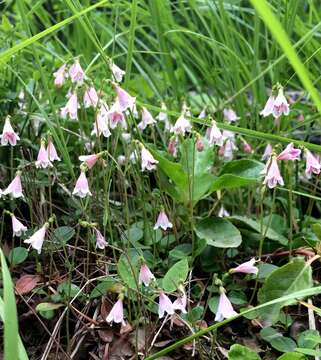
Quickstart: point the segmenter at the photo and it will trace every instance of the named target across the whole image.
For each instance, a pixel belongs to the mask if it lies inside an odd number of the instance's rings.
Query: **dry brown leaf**
[[[40,281],[40,276],[36,275],[23,275],[16,281],[15,286],[16,293],[21,295],[26,294],[32,291],[37,285]]]
[[[106,343],[111,343],[113,341],[114,335],[114,331],[111,329],[100,329],[102,330],[98,330],[98,334],[101,340]]]
[[[133,328],[130,323],[126,323],[124,326],[123,324],[121,325],[120,334],[123,335],[130,333],[133,329]]]

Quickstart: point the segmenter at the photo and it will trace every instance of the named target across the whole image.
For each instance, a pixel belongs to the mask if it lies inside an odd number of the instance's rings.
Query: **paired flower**
[[[41,145],[38,153],[37,160],[35,163],[36,168],[44,168],[51,167],[53,166],[50,160],[49,160],[47,148],[46,150],[45,146],[45,142],[43,141],[41,141]]]
[[[156,119],[160,121],[165,123],[165,130],[166,130],[170,131],[172,127],[167,114],[167,108],[165,103],[163,102],[161,105],[161,111],[156,117]]]
[[[151,171],[155,169],[156,169],[156,164],[157,166],[158,162],[147,149],[143,146],[141,148],[141,167],[142,171],[147,170]]]
[[[113,129],[119,124],[121,125],[123,129],[127,129],[127,125],[125,119],[125,117],[120,107],[120,104],[118,100],[116,100],[110,109],[107,114],[107,117],[109,121],[109,125],[111,129]]]
[[[96,240],[96,248],[98,248],[102,250],[108,245],[105,238],[102,234],[98,229],[94,228]]]
[[[262,156],[261,160],[265,161],[269,158],[273,151],[272,145],[271,144],[267,144],[266,149],[265,147],[264,154]]]
[[[96,117],[96,121],[94,123],[94,127],[90,135],[93,135],[100,136],[102,133],[104,137],[108,138],[111,134],[111,133],[108,126],[108,115],[107,106],[106,104],[102,104],[102,105],[98,112]]]
[[[161,292],[159,296],[159,305],[158,310],[159,318],[161,318],[164,316],[165,312],[170,315],[173,315],[174,313],[174,308],[172,303],[168,296],[162,292]]]
[[[149,125],[153,125],[157,122],[156,121],[148,110],[144,107],[142,107],[142,121],[137,125],[140,130],[142,131]]]
[[[69,75],[71,79],[72,82],[75,83],[82,84],[84,79],[85,79],[85,74],[80,64],[78,59],[76,59],[73,65],[72,64],[69,70]]]
[[[154,230],[161,228],[165,231],[168,229],[173,227],[172,223],[169,220],[165,212],[162,210],[159,214],[157,220],[157,221],[154,227]]]
[[[120,110],[123,111],[127,110],[128,109],[132,110],[135,104],[136,100],[136,98],[129,95],[126,91],[116,84],[114,84],[117,95],[117,99],[119,103]]]
[[[107,323],[111,323],[115,322],[116,323],[120,323],[123,325],[125,325],[124,317],[123,304],[122,295],[120,295],[118,301],[115,303],[107,317],[106,320]]]
[[[53,73],[54,78],[54,84],[56,88],[61,88],[63,85],[68,75],[66,71],[66,66],[68,66],[64,63],[57,71]]]
[[[171,132],[177,135],[180,135],[185,136],[186,131],[187,132],[191,132],[192,128],[192,126],[189,120],[185,118],[185,117],[184,113],[182,113],[174,125],[171,129]]]
[[[263,171],[264,175],[265,173],[265,178],[263,184],[267,185],[270,188],[274,188],[278,184],[282,186],[284,185],[284,182],[279,170],[276,157],[272,154]]]
[[[10,195],[14,198],[24,197],[23,196],[22,192],[21,177],[21,173],[22,172],[18,171],[15,177],[9,185],[2,193],[2,195]]]
[[[92,196],[92,194],[89,189],[88,181],[86,177],[85,171],[82,169],[79,177],[76,182],[75,187],[72,193],[74,195],[76,195],[82,198],[86,197],[87,195]]]
[[[317,174],[319,174],[321,169],[320,160],[312,154],[309,150],[305,149],[306,165],[305,173],[307,178],[311,178],[312,173]]]
[[[220,209],[218,213],[218,217],[222,217],[221,218],[225,217],[229,217],[230,215],[230,213],[225,209],[223,205],[220,207]]]
[[[258,268],[254,266],[255,262],[256,262],[255,258],[253,258],[248,261],[241,264],[235,268],[230,269],[229,272],[231,274],[239,272],[240,273],[257,274],[258,272]]]
[[[49,160],[52,162],[55,161],[61,161],[61,160],[58,155],[55,147],[51,139],[49,139],[48,142],[47,151]]]
[[[125,71],[124,71],[113,62],[111,60],[110,65],[110,69],[114,78],[117,83],[118,81],[118,83],[122,81],[124,74],[125,76]]]
[[[86,89],[86,90],[84,94],[84,100],[83,98],[84,103],[84,107],[87,108],[91,107],[96,108],[99,100],[98,95],[94,87],[93,86],[91,87]]]
[[[148,266],[144,263],[143,262],[140,268],[138,283],[140,284],[144,283],[144,285],[148,287],[151,281],[155,280],[155,276],[153,274],[150,270]]]
[[[294,147],[293,143],[291,143],[286,146],[286,148],[277,156],[277,160],[299,160],[300,158],[301,150],[299,149],[294,148]]]
[[[181,293],[173,303],[173,306],[174,310],[178,310],[182,312],[183,313],[187,313],[186,309],[187,303],[187,297],[183,286],[181,284],[179,287],[180,293]]]
[[[5,120],[5,123],[3,129],[2,135],[0,136],[1,138],[1,145],[3,146],[8,145],[8,142],[11,146],[15,146],[18,140],[19,142],[20,138],[14,131],[11,125],[10,120],[10,116],[7,116]]]
[[[12,224],[13,236],[15,236],[19,237],[24,233],[27,231],[27,227],[22,224],[14,215],[15,214],[11,214]]]
[[[228,109],[224,109],[223,112],[224,117],[229,123],[233,123],[240,119],[237,115],[235,111],[233,109],[227,108]]]
[[[217,126],[216,122],[213,119],[211,128],[208,129],[207,134],[207,135],[209,142],[210,145],[215,145],[222,146],[224,141],[224,140],[223,136],[220,130]]]
[[[234,310],[230,301],[226,295],[225,293],[225,289],[221,286],[219,290],[220,292],[219,302],[215,318],[215,321],[222,321],[223,319],[227,319],[236,315],[238,314],[234,311]]]
[[[98,160],[100,156],[98,155],[100,154],[94,154],[90,155],[82,155],[77,158],[82,162],[86,163],[86,164],[90,170],[93,167]]]
[[[279,87],[277,98],[272,94],[268,99],[263,110],[259,113],[264,117],[266,117],[272,114],[275,118],[278,118],[283,114],[287,116],[289,113],[289,105],[284,95],[283,88]]]
[[[45,239],[47,228],[49,227],[49,223],[47,222],[38,230],[29,238],[25,240],[24,239],[24,243],[30,244],[33,249],[37,250],[38,254],[40,254],[42,249],[43,243]]]
[[[63,119],[66,119],[67,115],[69,115],[70,119],[74,120],[78,119],[78,114],[77,116],[78,108],[78,103],[77,94],[76,92],[72,92],[67,95],[69,98],[65,106],[61,108],[60,114]]]

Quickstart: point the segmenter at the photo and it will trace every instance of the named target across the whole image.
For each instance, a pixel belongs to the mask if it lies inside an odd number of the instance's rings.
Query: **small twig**
[[[155,342],[156,342],[157,338],[159,335],[162,329],[168,320],[169,319],[169,315],[166,315],[166,316],[162,324],[157,332],[154,337],[152,341],[149,349],[148,352],[150,352],[153,347]]]

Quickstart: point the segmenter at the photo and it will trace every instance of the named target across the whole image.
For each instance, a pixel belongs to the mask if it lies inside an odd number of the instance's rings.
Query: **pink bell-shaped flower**
[[[110,64],[110,69],[116,82],[120,83],[122,81],[124,74],[125,76],[125,71],[123,70],[114,63],[112,61]]]
[[[151,171],[155,169],[156,169],[156,164],[157,166],[158,162],[147,149],[143,146],[142,145],[141,152],[141,167],[142,171],[147,170]]]
[[[77,115],[78,109],[78,104],[77,93],[75,92],[69,94],[69,98],[66,104],[61,110],[60,114],[63,119],[66,119],[67,115],[69,115],[70,119],[74,120],[78,119],[78,113]]]
[[[253,151],[253,150],[250,144],[246,142],[244,142],[243,145],[243,149],[245,153],[252,153]]]
[[[293,143],[291,143],[286,146],[286,148],[277,156],[277,160],[299,160],[300,158],[301,150],[299,149],[294,148],[294,147]]]
[[[161,105],[161,109],[160,113],[156,116],[156,119],[160,121],[165,123],[165,130],[170,131],[172,127],[167,114],[167,108],[165,103],[162,103]]]
[[[212,125],[208,132],[207,131],[207,135],[209,142],[210,145],[215,145],[222,146],[224,141],[223,135],[222,134],[215,121],[212,121]]]
[[[61,160],[58,155],[55,147],[51,139],[49,139],[47,149],[48,157],[51,162],[56,161],[61,161]]]
[[[12,222],[12,224],[13,236],[21,237],[20,236],[27,231],[27,227],[22,224],[14,215],[13,213],[11,216]]]
[[[82,84],[84,79],[85,79],[85,74],[80,64],[78,59],[76,59],[73,65],[72,64],[69,70],[69,75],[71,79],[72,82],[75,83]]]
[[[34,165],[38,168],[44,168],[51,167],[53,166],[49,159],[47,149],[46,150],[44,141],[41,141],[41,145],[38,153],[37,160]]]
[[[102,234],[98,229],[94,228],[96,239],[96,248],[102,249],[103,250],[107,245],[107,243],[104,236]]]
[[[226,295],[225,293],[225,289],[222,287],[220,287],[220,293],[219,302],[215,318],[215,321],[222,321],[223,319],[227,319],[236,315],[238,314],[234,311],[234,310],[230,301]]]
[[[228,109],[224,109],[223,112],[224,117],[229,123],[233,123],[237,121],[239,119],[240,119],[237,115],[233,109],[227,108]]]
[[[274,104],[275,98],[272,94],[268,99],[263,110],[259,113],[264,117],[266,117],[272,114],[273,114]]]
[[[119,103],[120,109],[122,111],[124,111],[128,109],[132,110],[135,104],[136,100],[136,98],[129,95],[126,91],[116,84],[114,84],[117,95],[117,99]]]
[[[172,137],[169,142],[167,148],[168,153],[172,155],[175,159],[177,157],[178,147],[178,142],[176,138],[174,137]]]
[[[116,100],[110,109],[107,114],[107,117],[109,121],[109,125],[111,129],[114,129],[119,124],[121,125],[123,129],[127,129],[127,125],[126,122],[125,117],[122,111],[118,100]]]
[[[187,297],[183,286],[181,284],[179,287],[180,293],[181,293],[173,303],[173,306],[174,310],[178,310],[182,312],[183,313],[187,313],[186,309],[187,303]]]
[[[221,218],[225,217],[229,217],[230,215],[230,213],[225,209],[223,205],[220,207],[220,209],[218,213],[218,217],[222,217]]]
[[[265,173],[265,178],[263,184],[267,185],[269,188],[273,188],[277,186],[278,183],[280,186],[284,186],[284,182],[279,170],[277,163],[276,157],[272,155],[267,163],[265,168],[263,171],[264,175]]]
[[[23,196],[22,192],[21,177],[21,173],[22,172],[18,171],[15,177],[9,185],[2,193],[2,195],[10,195],[14,198],[24,197]]]
[[[258,268],[254,266],[255,262],[256,262],[255,258],[252,258],[252,259],[248,261],[241,264],[235,268],[230,269],[229,272],[230,273],[240,273],[257,274],[258,272]]]
[[[145,283],[144,284],[145,286],[149,286],[150,282],[154,280],[155,280],[155,278],[153,274],[145,263],[143,263],[140,268],[139,276],[139,280],[138,278],[139,284]]]
[[[320,173],[321,167],[319,159],[312,154],[309,150],[305,149],[306,165],[305,173],[307,178],[311,178],[312,173],[317,174],[319,174]]]
[[[85,162],[90,170],[95,164],[98,160],[99,158],[99,154],[93,154],[91,155],[83,155],[78,157],[78,158],[81,162]]]
[[[96,108],[99,100],[98,95],[94,87],[92,86],[88,88],[87,89],[84,94],[84,100],[83,98],[84,103],[84,107],[87,108],[91,107]]]
[[[174,310],[173,305],[171,301],[168,296],[161,292],[159,296],[159,306],[158,310],[159,318],[161,318],[164,316],[165,312],[170,315],[172,315],[174,314]]]
[[[49,225],[47,224],[49,223],[46,223],[29,238],[25,240],[24,239],[24,243],[30,244],[33,249],[37,250],[38,254],[40,254],[42,249],[43,243],[45,239],[46,233],[46,231]]]
[[[207,116],[206,111],[206,107],[203,109],[202,110],[198,116],[198,119],[205,119]]]
[[[14,131],[11,125],[10,120],[10,116],[7,116],[5,120],[5,125],[4,123],[3,131],[1,137],[1,145],[3,146],[8,145],[8,142],[11,146],[15,146],[18,140],[19,142],[20,138]]]
[[[119,323],[125,325],[124,316],[123,306],[123,302],[122,298],[119,298],[117,302],[115,303],[107,317],[106,320],[107,323],[114,323],[112,322]]]
[[[108,115],[107,110],[104,105],[100,108],[100,109],[97,114],[96,120],[94,123],[94,127],[91,133],[93,135],[100,136],[102,133],[104,137],[108,138],[111,134],[111,133],[108,126]]]
[[[142,120],[137,126],[141,131],[145,130],[145,129],[148,125],[152,125],[156,124],[156,120],[155,120],[150,112],[144,107],[142,109]]]
[[[162,210],[159,214],[157,220],[157,221],[154,227],[154,230],[161,228],[165,231],[168,229],[173,227],[172,223],[169,220],[165,212]]]
[[[56,88],[61,88],[63,85],[68,75],[66,71],[66,64],[63,64],[57,71],[53,73],[54,78],[54,84]]]
[[[89,189],[88,181],[85,173],[82,169],[79,177],[77,181],[74,189],[72,194],[75,195],[80,196],[78,197],[83,198],[87,196],[87,195],[92,196],[92,194]]]
[[[185,136],[186,131],[187,132],[191,132],[192,128],[192,126],[189,120],[185,118],[185,116],[183,112],[177,120],[173,127],[171,128],[171,132],[177,135],[180,135]]]
[[[278,118],[283,114],[287,116],[289,113],[289,105],[284,95],[283,88],[279,88],[279,91],[277,96],[274,101],[273,108],[273,116],[276,118]]]
[[[262,156],[261,160],[265,161],[269,158],[273,151],[273,148],[271,144],[267,144],[266,149],[265,147],[264,154]]]

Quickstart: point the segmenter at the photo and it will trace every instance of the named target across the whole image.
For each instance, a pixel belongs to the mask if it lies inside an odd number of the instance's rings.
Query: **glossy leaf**
[[[176,290],[179,284],[185,281],[188,274],[188,263],[186,259],[182,259],[184,260],[181,260],[175,264],[168,270],[163,279],[162,286],[163,284],[163,289],[168,292],[172,292]]]

